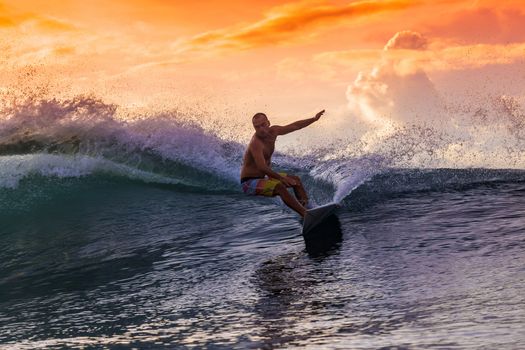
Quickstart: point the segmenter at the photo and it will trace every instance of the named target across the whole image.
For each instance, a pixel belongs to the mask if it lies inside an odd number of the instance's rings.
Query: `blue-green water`
[[[176,185],[162,185],[100,175],[64,179],[34,176],[21,180],[15,189],[2,189],[0,272],[0,342],[9,348],[76,347],[84,346],[158,348],[233,348],[377,348],[395,346],[402,348],[518,348],[524,342],[523,327],[525,323],[525,172],[491,172],[496,180],[470,184],[453,183],[423,190],[408,191],[401,182],[441,177],[442,184],[467,172],[449,171],[400,171],[375,177],[346,198],[344,207],[337,212],[343,239],[321,255],[312,255],[307,252],[296,215],[267,199],[246,197],[236,191],[212,193],[179,189]],[[396,182],[403,191],[379,195],[375,190]]]
[[[0,123],[0,349],[64,348],[281,349],[520,349],[525,342],[525,170],[401,168],[384,154],[322,161],[322,157],[275,155],[275,167],[301,176],[313,201],[319,204],[341,198],[343,205],[314,236],[304,240],[297,215],[284,207],[278,200],[244,196],[237,181],[243,145],[223,140],[194,126],[165,119],[124,123],[112,117],[113,109],[86,99],[63,104],[51,100],[37,109],[27,109]]]

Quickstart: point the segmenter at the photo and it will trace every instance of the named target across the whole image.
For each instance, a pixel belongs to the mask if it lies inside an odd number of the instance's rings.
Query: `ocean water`
[[[115,118],[115,107],[86,97],[64,102],[52,100],[29,103],[4,110],[0,128],[0,349],[64,348],[271,349],[520,349],[525,343],[525,170],[518,169],[400,167],[383,153],[323,160],[321,156],[276,154],[275,167],[301,176],[314,202],[342,201],[342,207],[309,237],[302,237],[299,218],[277,200],[242,195],[237,178],[244,144],[222,138],[193,123],[165,115],[130,122]],[[523,139],[518,139],[512,154],[523,157]]]

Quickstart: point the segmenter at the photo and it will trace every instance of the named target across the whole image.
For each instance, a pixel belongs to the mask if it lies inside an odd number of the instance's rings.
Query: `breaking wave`
[[[3,105],[0,115],[0,188],[14,190],[25,179],[40,177],[59,179],[84,177],[96,175],[110,176],[148,183],[171,185],[177,188],[193,188],[208,191],[238,191],[239,171],[245,146],[243,141],[225,139],[196,119],[175,110],[166,112],[131,116],[120,112],[118,106],[106,103],[92,96],[79,96],[71,100],[43,99],[29,99]],[[398,187],[417,188],[426,186],[430,189],[445,183],[511,180],[523,181],[523,174],[520,170],[525,148],[523,136],[525,119],[515,101],[500,99],[499,110],[508,116],[507,132],[514,137],[503,140],[500,134],[494,142],[507,150],[508,167],[516,170],[492,170],[457,166],[450,169],[434,170],[448,165],[445,161],[447,152],[456,149],[456,153],[464,162],[474,154],[463,150],[467,141],[476,144],[472,138],[465,139],[465,133],[459,138],[451,132],[420,125],[400,127],[371,144],[356,142],[349,136],[348,140],[341,140],[323,148],[313,146],[300,153],[275,153],[274,167],[300,174],[317,202],[342,201],[357,188],[366,188],[368,193],[380,189],[384,192],[396,192]],[[469,131],[489,128],[492,118],[488,110],[476,110],[473,117],[479,119],[469,127]],[[457,150],[461,139],[463,151]],[[486,163],[486,168],[493,168],[493,164]]]

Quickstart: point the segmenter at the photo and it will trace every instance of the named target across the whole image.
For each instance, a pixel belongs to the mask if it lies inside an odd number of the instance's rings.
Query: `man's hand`
[[[315,121],[318,121],[323,114],[325,113],[325,110],[323,110],[319,112],[315,115],[315,118],[314,116]]]

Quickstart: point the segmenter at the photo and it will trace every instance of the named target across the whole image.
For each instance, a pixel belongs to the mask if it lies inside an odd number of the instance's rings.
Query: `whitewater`
[[[505,97],[494,102],[494,110],[473,109],[468,118],[460,115],[445,127],[418,124],[396,127],[383,134],[337,137],[332,144],[278,147],[272,168],[300,175],[315,205],[335,201],[343,204],[325,230],[324,247],[306,245],[297,216],[277,199],[244,196],[239,187],[239,172],[246,141],[229,137],[227,127],[210,125],[177,110],[122,116],[120,107],[87,95],[64,100],[31,98],[2,105],[0,119],[0,349],[67,348],[230,348],[367,349],[483,348],[515,349],[524,343],[525,309],[525,118],[520,106]]]

